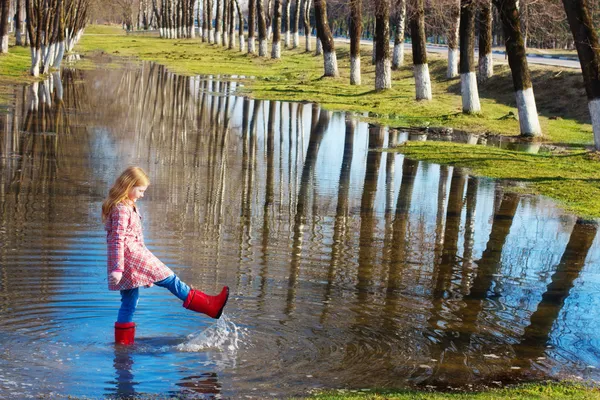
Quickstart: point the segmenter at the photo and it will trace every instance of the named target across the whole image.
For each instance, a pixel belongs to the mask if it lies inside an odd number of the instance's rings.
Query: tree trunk
[[[23,13],[22,4],[23,0],[16,0],[16,24],[15,28],[16,46],[24,46],[25,42],[23,36]]]
[[[460,66],[461,88],[463,113],[476,113],[481,111],[477,83],[477,79],[475,71],[474,53],[475,37],[474,39],[475,27],[475,13],[476,9],[475,0],[461,0],[460,19]]]
[[[295,3],[296,8],[295,9],[294,18],[292,27],[293,41],[293,47],[294,49],[299,47],[299,36],[300,22],[301,4],[301,0],[296,0]]]
[[[9,0],[0,0],[0,53],[8,53],[9,39]]]
[[[222,14],[222,29],[221,44],[224,48],[228,46],[228,33],[229,11],[229,0],[222,0],[223,7]]]
[[[285,6],[285,45],[286,49],[292,48],[291,47],[291,25],[290,27],[291,19],[290,15],[291,11],[291,4],[292,0],[284,0],[286,1]]]
[[[360,46],[360,42],[362,35],[362,0],[351,0],[350,3],[350,75],[350,85],[361,85],[361,69]]]
[[[229,49],[233,49],[234,48],[236,43],[235,38],[235,19],[236,11],[235,4],[234,0],[229,0]]]
[[[377,43],[376,50],[376,63],[375,86],[375,90],[391,89],[391,69],[390,48],[389,44],[390,40],[389,17],[390,0],[378,0],[376,11],[376,17],[377,21],[376,26]]]
[[[315,15],[318,39],[319,38],[322,44],[324,53],[324,76],[331,77],[335,77],[339,76],[334,42],[327,18],[327,9],[326,0],[315,0]]]
[[[223,0],[216,0],[216,7],[215,28],[215,32],[214,43],[218,45],[221,43],[221,1],[225,1]]]
[[[273,36],[271,58],[274,59],[281,59],[281,23],[282,19],[281,12],[282,8],[281,4],[281,0],[275,0],[274,7],[274,17]]]
[[[242,11],[238,0],[234,0],[238,15],[239,26],[238,27],[239,31],[238,35],[240,36],[238,38],[239,42],[239,48],[240,52],[244,52],[245,50],[244,26],[244,20]]]
[[[212,17],[213,13],[213,0],[207,0],[207,13],[208,33],[208,37],[209,43],[215,43],[215,29],[213,26],[213,21]]]
[[[478,78],[480,82],[484,82],[488,79],[493,76],[492,38],[492,30],[493,24],[491,0],[484,0],[481,6],[480,12],[479,41],[479,74]]]
[[[304,6],[305,4],[304,11],[304,20],[305,40],[305,44],[306,52],[310,52],[311,50],[311,33],[310,16],[311,6],[312,0],[303,0],[305,1]]]
[[[431,100],[432,97],[430,76],[427,62],[426,43],[424,9],[424,0],[416,0],[416,9],[412,16],[410,23],[411,29],[412,48],[416,91],[416,100]]]
[[[404,61],[404,36],[406,17],[406,0],[396,0],[396,8],[394,11],[396,14],[395,25],[394,27],[395,31],[394,46],[394,50],[392,60],[392,69],[395,70],[399,69],[399,67],[403,65]]]
[[[259,47],[259,56],[263,57],[267,57],[267,29],[265,17],[265,13],[263,0],[257,0],[257,9],[258,25]]]
[[[455,0],[450,10],[450,21],[451,25],[448,30],[448,55],[447,78],[452,79],[459,76],[459,52],[458,47],[459,43],[459,29],[461,18],[461,0]]]
[[[595,31],[587,0],[563,0],[563,4],[566,12],[568,21],[572,32],[581,66],[593,128],[595,146],[596,150],[600,150],[600,45],[597,32]]]
[[[257,5],[256,2],[258,0],[249,0],[248,7],[248,47],[247,45],[248,54],[256,54],[255,43],[255,36],[256,14]]]
[[[503,27],[506,45],[506,51],[513,78],[513,85],[515,93],[519,117],[520,129],[521,135],[526,136],[540,136],[541,132],[534,95],[527,63],[525,47],[523,41],[520,28],[518,7],[517,0],[493,0],[498,10]]]

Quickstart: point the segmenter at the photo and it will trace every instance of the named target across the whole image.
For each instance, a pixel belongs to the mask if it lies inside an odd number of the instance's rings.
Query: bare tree
[[[259,56],[263,57],[267,57],[267,28],[265,15],[264,4],[263,0],[257,0],[258,27],[259,43]]]
[[[257,7],[256,0],[249,0],[248,7],[248,47],[247,45],[248,54],[256,54],[255,43],[255,36],[256,14]]]
[[[304,20],[305,42],[305,47],[307,52],[311,52],[311,36],[310,13],[312,1],[312,0],[304,0]]]
[[[390,30],[389,19],[390,0],[377,0],[376,17],[377,21],[376,26],[377,43],[376,48],[376,64],[375,87],[376,90],[381,90],[391,88],[391,69],[390,48],[389,44],[390,40]]]
[[[362,0],[350,0],[350,67],[351,71],[350,76],[350,81],[351,85],[361,85],[361,68],[360,47],[360,43],[362,35]]]
[[[235,2],[236,7],[238,15],[238,19],[239,23],[238,27],[239,33],[238,32],[239,38],[239,48],[240,52],[244,52],[245,50],[244,26],[244,20],[242,11],[238,0],[234,0]]]
[[[287,49],[291,48],[291,14],[290,16],[291,10],[291,6],[292,0],[285,0],[285,46]]]
[[[568,21],[572,32],[581,66],[588,100],[588,105],[592,122],[594,137],[595,149],[600,151],[600,44],[597,32],[594,27],[590,11],[587,0],[563,0],[563,4],[566,12]]]
[[[292,28],[293,42],[293,48],[297,48],[299,45],[299,36],[300,22],[301,4],[302,0],[295,0],[295,4],[294,17]]]
[[[9,23],[10,19],[9,12],[9,8],[10,0],[0,0],[0,53],[8,53],[9,41]]]
[[[392,69],[397,70],[404,62],[404,45],[406,14],[406,0],[395,0],[394,19],[394,50],[392,60]]]
[[[335,77],[339,76],[335,46],[332,33],[327,19],[327,5],[326,0],[315,0],[315,15],[317,31],[317,35],[322,44],[324,53],[324,76]]]
[[[452,0],[450,7],[450,18],[448,32],[448,55],[447,78],[451,79],[459,76],[458,63],[459,65],[459,52],[458,47],[459,43],[459,32],[461,4],[461,0]]]
[[[281,24],[282,20],[281,11],[282,7],[281,4],[281,0],[275,0],[274,5],[273,29],[273,33],[272,50],[271,57],[274,59],[281,59]]]
[[[413,0],[415,8],[410,21],[414,70],[416,93],[416,100],[431,100],[432,96],[430,75],[427,60],[424,11],[424,0]]]
[[[476,7],[475,0],[461,0],[460,19],[460,69],[462,102],[463,113],[478,113],[481,109],[478,92],[477,79],[475,71],[474,53],[475,37],[474,39],[475,29],[475,19]]]
[[[492,31],[493,21],[491,0],[484,0],[481,2],[479,22],[480,20],[479,29],[479,73],[478,78],[480,82],[484,82],[488,79],[493,76],[492,38]]]
[[[519,22],[519,17],[518,0],[492,0],[498,9],[503,28],[506,45],[506,50],[513,79],[513,85],[515,93],[519,117],[520,129],[521,136],[541,136],[541,130],[537,110],[527,62],[525,48]]]

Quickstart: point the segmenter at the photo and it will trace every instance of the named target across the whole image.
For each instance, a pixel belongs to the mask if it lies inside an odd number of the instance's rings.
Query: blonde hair
[[[140,186],[148,186],[150,183],[148,176],[141,168],[132,166],[126,169],[117,179],[109,191],[108,197],[104,201],[102,205],[102,221],[105,222],[108,218],[111,212],[116,205],[127,200],[129,193],[133,187]]]

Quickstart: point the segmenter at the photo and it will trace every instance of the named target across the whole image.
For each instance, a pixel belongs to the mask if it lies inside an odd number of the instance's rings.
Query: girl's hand
[[[147,285],[145,285],[146,288],[150,288],[154,286],[154,285],[155,284],[151,283]]]
[[[117,285],[120,281],[122,277],[123,273],[120,271],[114,271],[110,273],[109,278],[109,282],[114,285]]]

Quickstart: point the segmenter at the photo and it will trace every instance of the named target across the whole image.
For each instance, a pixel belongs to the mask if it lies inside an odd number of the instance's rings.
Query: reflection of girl
[[[183,302],[185,308],[208,315],[213,318],[219,318],[228,299],[229,289],[226,285],[217,296],[210,296],[200,291],[191,288],[179,279],[176,275],[148,250],[144,244],[141,223],[141,216],[135,204],[138,199],[142,198],[150,182],[144,171],[137,167],[128,167],[116,180],[102,206],[102,217],[107,233],[108,255],[108,281],[110,290],[121,290],[121,305],[115,325],[115,342],[122,344],[134,344],[135,325],[132,321],[139,297],[139,287],[143,286],[150,287],[154,284],[166,288]]]

